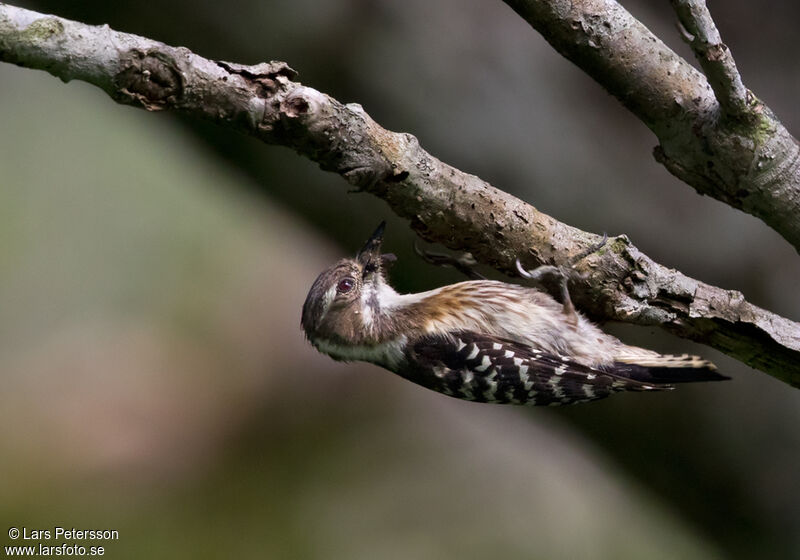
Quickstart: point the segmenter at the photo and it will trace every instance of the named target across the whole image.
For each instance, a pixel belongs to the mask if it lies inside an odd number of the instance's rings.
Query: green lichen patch
[[[64,27],[62,23],[59,19],[51,17],[47,17],[36,20],[24,29],[22,36],[28,40],[33,41],[44,41],[49,39],[55,35],[59,35],[64,32]]]

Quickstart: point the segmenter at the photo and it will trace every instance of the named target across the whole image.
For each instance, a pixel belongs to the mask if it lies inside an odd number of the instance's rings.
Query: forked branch
[[[800,251],[800,145],[763,103],[744,89],[728,49],[722,43],[704,4],[698,0],[673,0],[683,24],[691,34],[693,46],[709,79],[679,56],[614,0],[504,0],[560,53],[578,66],[620,101],[655,133],[660,144],[654,150],[655,158],[672,173],[698,191],[760,218]]]

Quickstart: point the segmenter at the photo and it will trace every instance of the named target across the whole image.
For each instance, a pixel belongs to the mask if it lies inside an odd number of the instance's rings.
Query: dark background
[[[417,291],[460,279],[452,272],[430,269],[411,254],[411,231],[379,199],[348,193],[349,185],[284,148],[271,147],[210,125],[115,105],[90,85],[62,83],[44,73],[0,65],[0,309],[0,520],[7,526],[47,527],[55,524],[119,529],[120,541],[106,544],[109,557],[442,558],[800,558],[800,392],[704,347],[647,329],[608,325],[623,340],[667,352],[695,352],[714,360],[733,382],[679,388],[667,394],[625,395],[585,406],[541,410],[462,403],[424,391],[371,366],[338,364],[318,355],[304,342],[299,326],[300,306],[317,273],[340,256],[355,251],[380,220],[388,217],[387,246],[400,257],[392,278],[400,291]],[[500,2],[280,1],[226,3],[171,0],[150,6],[137,2],[27,2],[33,9],[181,45],[209,58],[249,63],[282,59],[300,72],[300,80],[345,102],[358,102],[385,128],[413,133],[430,153],[584,230],[627,235],[653,259],[711,284],[742,291],[750,302],[800,321],[800,262],[791,246],[759,221],[694,192],[653,161],[654,136]],[[800,128],[799,5],[736,1],[709,5],[748,85],[795,134]],[[678,52],[688,57],[667,2],[637,2],[624,5]]]

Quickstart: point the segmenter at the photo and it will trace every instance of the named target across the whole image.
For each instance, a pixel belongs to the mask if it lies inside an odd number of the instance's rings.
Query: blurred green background
[[[90,85],[61,82],[42,72],[1,65],[0,84],[0,545],[10,545],[7,528],[116,528],[120,540],[104,543],[110,558],[442,558],[623,559],[800,558],[800,392],[709,349],[647,329],[608,325],[626,341],[667,352],[701,352],[735,379],[728,383],[684,387],[667,394],[623,395],[593,404],[555,410],[468,404],[426,391],[372,366],[333,363],[304,342],[298,320],[305,293],[319,271],[341,256],[354,252],[379,220],[389,218],[386,245],[401,257],[392,277],[401,291],[421,290],[461,278],[418,262],[410,250],[413,234],[384,205],[292,153],[209,125],[116,105]],[[27,7],[187,46],[206,57],[250,63],[279,58],[301,72],[301,80],[346,102],[357,102],[389,129],[412,132],[435,156],[524,198],[559,219],[590,231],[627,234],[652,258],[712,284],[743,291],[748,300],[800,321],[800,261],[792,248],[763,224],[679,183],[651,158],[655,137],[602,90],[559,56],[501,2],[355,0],[238,2],[167,0],[155,7],[136,2],[26,2]],[[800,129],[800,57],[774,54],[799,52],[798,4],[770,2],[768,7],[740,0],[710,5],[747,83],[796,134]],[[624,5],[686,57],[666,3],[636,1]]]

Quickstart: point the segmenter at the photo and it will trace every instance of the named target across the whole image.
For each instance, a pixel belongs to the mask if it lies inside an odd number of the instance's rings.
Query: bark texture
[[[513,275],[517,256],[529,267],[540,264],[562,265],[600,238],[563,223],[472,175],[460,171],[428,154],[411,134],[391,132],[374,122],[357,103],[344,105],[329,96],[295,81],[296,73],[281,61],[248,66],[205,59],[184,48],[168,46],[145,38],[0,4],[0,60],[47,71],[65,81],[76,79],[94,83],[119,102],[155,111],[165,109],[179,111],[245,132],[268,143],[289,146],[318,163],[322,169],[338,173],[357,188],[385,199],[396,214],[409,219],[413,228],[425,239],[441,243],[454,250],[471,252],[480,261]],[[680,336],[705,343],[790,384],[800,388],[800,325],[746,302],[741,293],[708,285],[651,261],[623,235],[610,240],[606,247],[579,263],[581,277],[572,286],[573,299],[595,319],[624,321],[641,325],[657,325]],[[646,72],[639,77],[645,84],[649,78]],[[693,79],[700,75],[684,68]]]

